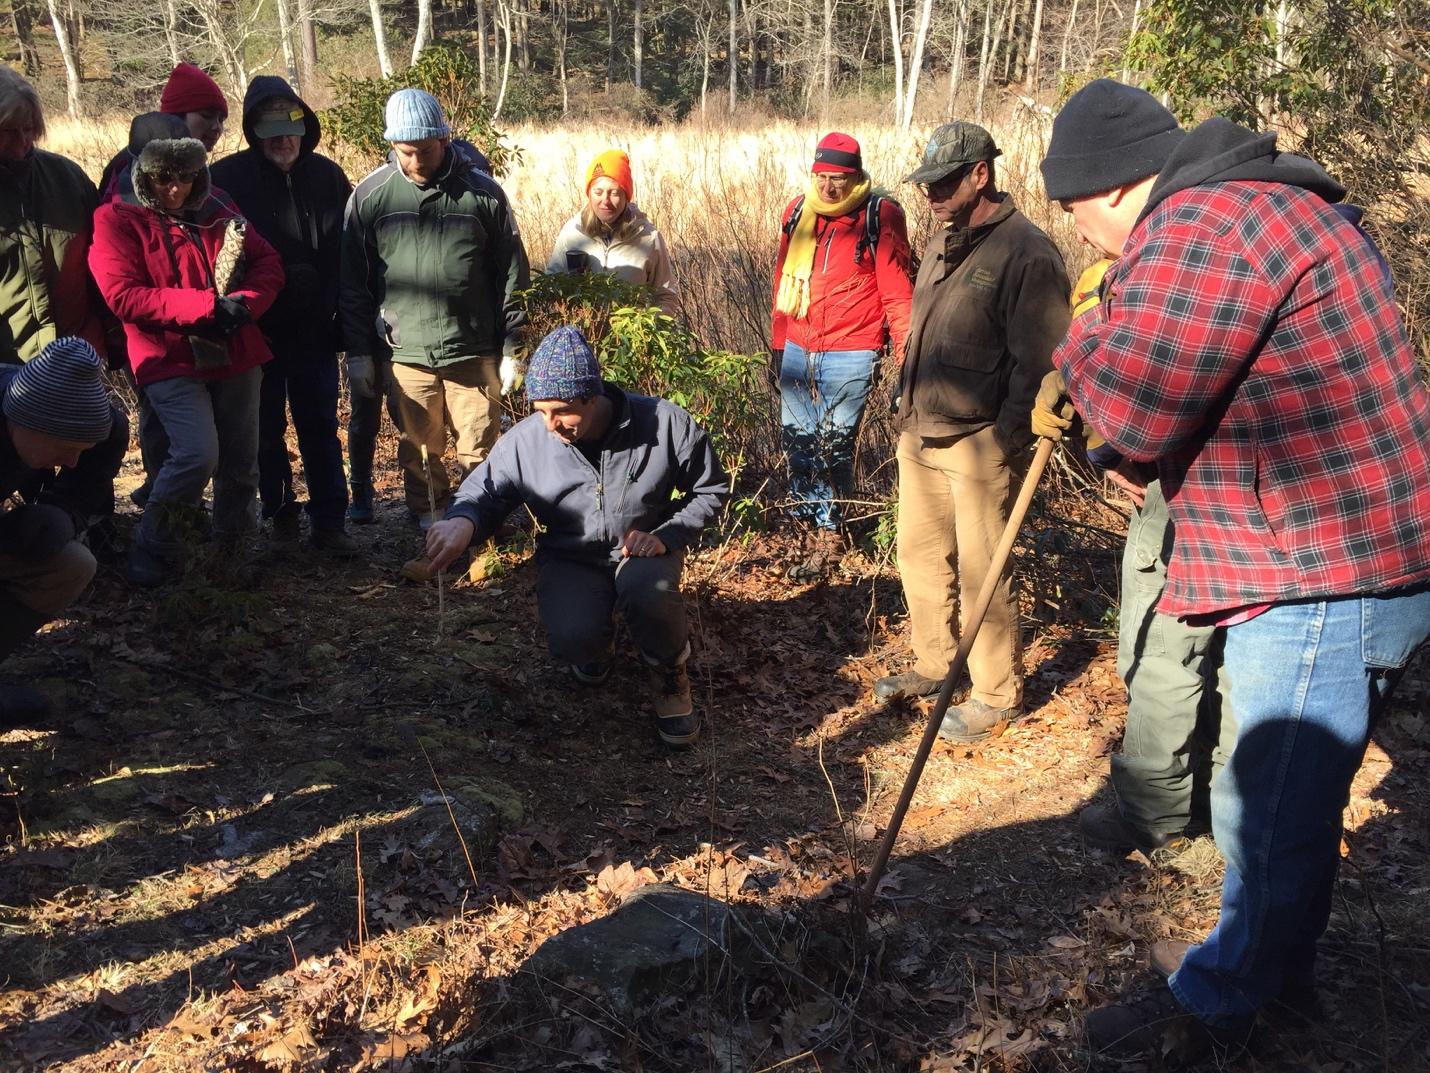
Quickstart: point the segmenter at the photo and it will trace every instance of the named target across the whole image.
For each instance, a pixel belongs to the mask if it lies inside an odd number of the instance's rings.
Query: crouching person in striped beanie
[[[526,504],[540,525],[536,548],[538,606],[552,656],[585,685],[599,685],[610,674],[614,653],[613,614],[620,613],[651,676],[655,722],[660,739],[671,748],[693,745],[700,731],[686,668],[690,648],[680,580],[685,554],[719,510],[729,484],[706,435],[685,410],[668,401],[631,394],[602,379],[597,359],[580,330],[569,326],[556,329],[542,341],[531,361],[524,385],[535,412],[510,429],[464,481],[444,519],[430,527],[425,550],[433,572],[455,561],[469,546],[486,542],[510,513]]]
[[[0,365],[0,501],[20,492],[26,502],[0,514],[0,661],[72,603],[88,585],[96,570],[95,557],[77,537],[86,519],[84,484],[96,467],[91,462],[114,439],[128,440],[127,419],[111,403],[101,378],[101,359],[89,343],[73,336],[54,341],[24,366]],[[28,724],[48,714],[48,702],[37,692],[24,686],[0,685],[0,728]],[[112,483],[112,467],[99,465]]]

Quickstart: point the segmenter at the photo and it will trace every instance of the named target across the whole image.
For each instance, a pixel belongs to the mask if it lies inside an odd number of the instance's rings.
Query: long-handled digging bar
[[[867,879],[860,900],[861,908],[866,915],[872,905],[876,892],[951,699],[955,683],[964,668],[1011,553],[1013,545],[1037,487],[1055,446],[1055,440],[1042,438],[1038,445],[1000,540],[993,553],[988,573],[974,606],[964,621],[960,642],[947,673]]]

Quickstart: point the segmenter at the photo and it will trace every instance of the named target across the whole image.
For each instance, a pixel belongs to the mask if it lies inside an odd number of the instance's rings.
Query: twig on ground
[[[480,886],[476,870],[470,854],[468,846],[458,823],[451,805],[451,800],[441,783],[429,754],[419,737],[413,736],[426,761],[434,781],[446,807],[450,821],[457,836],[473,882],[474,891]]]
[[[421,444],[421,455],[423,462],[429,502],[429,523],[436,520],[436,513],[435,494],[429,453],[426,444]],[[445,582],[443,569],[437,569],[436,580],[438,599],[438,637],[442,638],[445,634]]]

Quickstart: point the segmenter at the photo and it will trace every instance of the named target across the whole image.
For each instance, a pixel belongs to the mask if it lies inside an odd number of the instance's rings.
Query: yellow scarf
[[[869,196],[871,189],[870,178],[865,174],[843,199],[833,204],[823,201],[812,177],[805,195],[799,218],[789,240],[776,299],[776,310],[799,319],[807,314],[810,298],[810,283],[816,250],[815,225],[818,216],[836,217],[846,215],[858,209]]]

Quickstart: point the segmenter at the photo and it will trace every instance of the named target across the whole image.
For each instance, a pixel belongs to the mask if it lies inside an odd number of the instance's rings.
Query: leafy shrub
[[[504,134],[495,127],[486,100],[478,93],[479,73],[472,56],[457,48],[434,44],[424,50],[416,64],[387,78],[359,78],[340,74],[331,78],[336,103],[322,114],[322,122],[329,133],[367,157],[375,165],[385,160],[390,147],[384,138],[386,102],[393,91],[414,86],[432,93],[441,104],[454,137],[471,141],[488,156],[495,176],[501,177],[520,156],[520,150],[506,143]]]
[[[770,431],[762,379],[766,356],[706,349],[686,326],[654,306],[650,287],[630,284],[602,272],[538,274],[524,295],[531,322],[532,348],[546,333],[565,323],[581,329],[596,351],[605,378],[641,394],[664,398],[688,410],[708,433],[723,462],[733,473],[742,469],[757,442]]]

